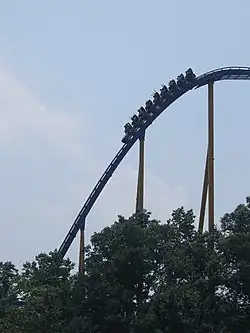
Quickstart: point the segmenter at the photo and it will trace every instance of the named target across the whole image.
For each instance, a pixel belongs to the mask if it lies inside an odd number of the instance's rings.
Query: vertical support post
[[[209,231],[212,231],[214,227],[214,84],[213,82],[209,82],[208,87],[208,180],[209,192],[208,215],[209,227]]]
[[[203,185],[202,194],[201,205],[200,210],[199,223],[198,230],[201,234],[203,232],[204,226],[204,222],[206,206],[207,201],[208,183],[208,152],[207,152],[205,169]]]
[[[84,268],[85,254],[85,224],[84,222],[84,226],[80,228],[80,242],[79,259],[79,273],[81,276],[84,272]]]
[[[143,210],[144,206],[144,153],[145,137],[145,133],[144,131],[139,140],[139,158],[138,177],[137,189],[136,206],[136,212],[139,212]]]

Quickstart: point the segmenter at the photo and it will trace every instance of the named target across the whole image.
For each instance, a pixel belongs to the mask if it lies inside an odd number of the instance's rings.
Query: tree
[[[18,295],[16,295],[15,285],[17,281],[18,275],[18,271],[15,267],[11,262],[0,262],[0,301],[4,303],[4,302],[14,298]]]
[[[70,319],[71,310],[68,306],[72,289],[72,278],[70,274],[74,266],[69,259],[64,260],[59,256],[57,252],[51,252],[49,255],[43,254],[38,255],[32,263],[26,262],[23,266],[19,279],[17,287],[19,296],[24,303],[23,307],[12,307],[8,315],[10,321],[11,318],[11,326],[15,332],[14,328],[18,328],[18,332],[33,333],[43,333],[62,332],[62,329]]]
[[[160,225],[158,221],[148,219],[151,215],[144,211],[143,213],[132,215],[128,220],[120,216],[118,221],[110,227],[105,228],[102,232],[94,234],[91,239],[92,247],[88,248],[86,263],[86,274],[85,279],[87,287],[85,291],[85,297],[86,301],[82,310],[93,324],[102,328],[102,332],[129,332],[129,328],[134,325],[145,312],[148,306],[147,304],[154,287],[154,282],[159,266],[158,254],[159,232]]]
[[[192,211],[186,211],[181,208],[173,212],[171,219],[164,224],[154,220],[150,220],[150,215],[146,211],[140,214],[135,214],[128,219],[122,217],[113,225],[104,229],[101,233],[97,233],[91,238],[92,246],[88,249],[84,293],[84,304],[79,313],[84,313],[89,325],[96,325],[96,332],[128,332],[145,333],[154,331],[163,332],[219,332],[235,332],[240,329],[246,327],[246,303],[240,303],[236,301],[232,290],[228,288],[232,264],[225,252],[225,243],[227,239],[224,231],[215,230],[211,233],[206,233],[202,235],[195,231],[195,217]]]
[[[132,215],[128,220],[120,216],[118,222],[98,233],[94,234],[91,240],[92,246],[88,248],[86,263],[86,275],[84,279],[85,286],[82,290],[81,300],[85,300],[79,309],[78,316],[83,312],[89,325],[96,325],[96,332],[152,332],[155,328],[161,331],[167,325],[170,332],[177,330],[188,332],[192,329],[201,329],[201,324],[207,311],[211,312],[212,301],[216,303],[218,296],[211,296],[211,290],[221,283],[220,255],[208,245],[210,238],[216,239],[220,237],[219,233],[212,235],[201,235],[196,232],[194,226],[195,216],[191,210],[186,212],[183,207],[173,212],[172,217],[167,223],[163,224],[155,220],[150,220],[150,214],[146,212]],[[209,274],[214,276],[209,281]],[[211,324],[209,316],[207,325]],[[201,306],[202,301],[206,304]]]
[[[151,215],[146,211],[134,214],[127,219],[119,215],[117,222],[92,236],[91,243],[86,249],[85,275],[72,274],[73,265],[70,260],[61,258],[57,252],[38,255],[33,262],[24,264],[22,270],[19,274],[11,263],[1,265],[0,278],[1,293],[9,299],[18,297],[25,301],[25,305],[21,307],[13,306],[11,302],[5,307],[0,320],[0,332],[19,333],[85,333],[117,333],[228,333],[249,332],[250,320],[250,198],[245,205],[240,205],[231,213],[226,214],[221,220],[221,230],[214,229],[211,233],[200,234],[195,229],[195,217],[192,210],[187,211],[182,207],[173,212],[170,219],[164,223],[151,219]]]
[[[14,265],[10,262],[0,262],[0,332],[5,332],[14,333],[18,331],[13,330],[12,319],[15,313],[15,306],[18,300],[18,295],[17,288],[18,280],[19,276],[18,271]]]
[[[236,329],[240,329],[246,332],[250,325],[250,201],[248,196],[246,199],[246,204],[238,205],[233,212],[225,214],[221,220],[221,225],[224,236],[221,246],[221,250],[226,259],[228,264],[227,273],[227,285],[226,283],[228,298],[229,296],[231,301],[238,305],[237,306],[238,315],[235,319],[235,323]]]

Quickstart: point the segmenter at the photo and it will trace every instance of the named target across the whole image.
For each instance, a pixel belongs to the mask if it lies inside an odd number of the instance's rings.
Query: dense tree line
[[[219,228],[210,233],[199,234],[195,228],[195,217],[192,210],[186,211],[182,208],[175,210],[169,220],[165,223],[152,219],[147,211],[133,215],[127,219],[120,215],[117,222],[92,236],[91,245],[86,248],[86,263],[84,277],[72,273],[74,266],[69,259],[62,259],[56,251],[38,255],[33,262],[26,262],[19,272],[11,262],[0,262],[0,332],[9,333],[162,333],[219,333],[250,332],[250,202],[248,198],[246,204],[241,204],[231,213],[227,214],[221,219]]]

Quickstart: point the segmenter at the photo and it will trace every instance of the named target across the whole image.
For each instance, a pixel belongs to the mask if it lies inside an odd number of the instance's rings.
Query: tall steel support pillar
[[[84,269],[85,253],[85,230],[83,226],[80,230],[80,241],[79,258],[79,274],[83,275],[82,274],[84,273]],[[85,226],[85,223],[84,224]]]
[[[208,195],[208,230],[212,231],[214,227],[214,83],[210,82],[208,85],[208,147],[207,151],[205,171],[203,185],[201,204],[198,231],[202,232],[204,227],[205,209],[206,211],[207,193]]]
[[[145,135],[145,131],[141,136],[139,140],[139,158],[138,177],[137,189],[136,204],[136,212],[139,212],[143,210],[144,208],[144,155]]]
[[[208,185],[209,189],[208,206],[208,213],[209,231],[212,231],[214,227],[214,84],[215,83],[211,82],[208,85]]]
[[[204,228],[204,224],[206,205],[207,201],[208,183],[208,153],[206,157],[206,162],[205,169],[203,185],[202,194],[201,205],[200,209],[199,224],[198,229],[200,233],[202,233]]]

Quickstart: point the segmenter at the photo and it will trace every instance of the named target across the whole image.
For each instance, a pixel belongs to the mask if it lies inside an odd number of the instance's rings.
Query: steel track
[[[64,257],[81,227],[85,228],[85,222],[86,218],[97,199],[113,174],[126,155],[141,135],[154,121],[159,115],[184,94],[193,89],[196,88],[196,89],[208,84],[210,82],[214,82],[224,80],[250,80],[250,67],[224,67],[207,72],[199,76],[195,79],[193,84],[181,91],[179,91],[169,100],[164,103],[151,118],[144,123],[136,133],[134,133],[132,138],[129,142],[124,144],[115,156],[93,189],[80,211],[61,245],[58,252]]]

